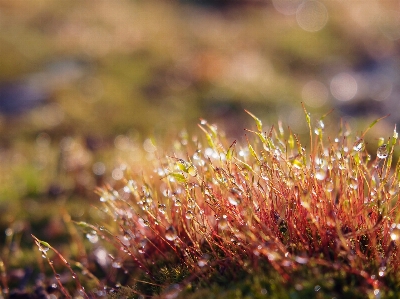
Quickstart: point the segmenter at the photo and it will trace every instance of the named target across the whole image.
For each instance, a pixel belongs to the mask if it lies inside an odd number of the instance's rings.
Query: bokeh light
[[[342,101],[348,101],[354,98],[356,94],[358,89],[358,85],[356,80],[353,75],[347,72],[343,72],[336,75],[332,78],[330,85],[330,89],[332,94],[337,100]]]
[[[313,1],[306,1],[299,6],[296,12],[296,19],[299,26],[304,30],[310,32],[314,32],[319,31],[324,28],[324,27],[328,21],[328,11],[325,5],[321,2],[316,1],[312,0]]]
[[[285,15],[294,15],[298,9],[299,5],[304,1],[302,0],[272,0],[273,5],[276,10],[281,13]]]
[[[309,80],[303,87],[301,95],[302,95],[302,98],[306,104],[312,107],[321,107],[325,104],[326,104],[328,100],[329,94],[327,87],[321,82],[316,80]]]
[[[384,10],[381,14],[379,20],[379,28],[385,37],[386,36],[389,40],[394,41],[400,39],[400,10]]]

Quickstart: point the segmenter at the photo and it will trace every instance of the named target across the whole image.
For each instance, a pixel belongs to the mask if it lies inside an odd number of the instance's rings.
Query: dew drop
[[[387,268],[383,266],[379,268],[378,276],[379,275],[381,277],[385,276],[386,272],[385,274],[386,269]]]
[[[190,197],[187,201],[187,206],[190,210],[191,209],[195,208],[196,204],[195,200],[191,198]]]
[[[194,211],[188,210],[185,215],[186,219],[190,219],[189,220],[193,219],[193,215],[194,217],[193,212]]]
[[[130,241],[132,238],[130,234],[126,232],[127,233],[125,233],[123,238],[125,239],[123,240]]]
[[[223,218],[218,221],[218,225],[219,229],[224,230],[227,228],[228,228],[228,222],[226,218],[226,215],[224,215]]]
[[[310,204],[307,202],[303,201],[302,200],[300,204],[302,204],[300,205],[307,209],[310,209]]]
[[[393,223],[391,226],[391,231],[390,236],[393,241],[396,241],[400,239],[400,224]]]
[[[381,146],[380,146],[377,151],[377,156],[379,159],[383,159],[387,158],[388,154],[388,152],[387,145],[385,144]]]
[[[207,265],[209,258],[210,257],[206,254],[202,256],[197,262],[199,266],[199,267],[203,267]]]
[[[354,190],[357,190],[358,188],[358,181],[356,177],[352,177],[351,179],[350,177],[349,187]]]
[[[142,223],[143,226],[149,226],[150,224],[150,222],[149,221],[144,219],[140,219]]]
[[[99,239],[99,238],[96,231],[94,230],[92,230],[92,231],[86,234],[87,239],[92,243],[97,243]]]
[[[239,203],[239,201],[237,199],[232,197],[233,196],[228,196],[228,200],[231,205],[237,206]]]
[[[193,155],[193,157],[192,155],[193,160],[200,160],[201,159],[200,154],[199,150],[198,152],[197,150]]]
[[[358,152],[362,150],[363,150],[364,146],[364,144],[363,139],[358,139],[355,143],[353,147],[353,150]]]
[[[300,264],[305,264],[307,263],[309,259],[305,257],[297,256],[296,255],[295,260],[296,262]]]
[[[176,230],[173,226],[169,226],[166,231],[165,236],[166,239],[170,241],[173,241],[178,238]]]
[[[334,188],[334,184],[333,184],[332,180],[328,180],[330,181],[327,181],[325,187],[326,191],[331,192],[332,192]]]
[[[325,125],[323,121],[322,120],[318,120],[315,127],[314,132],[317,135],[321,135],[324,129]]]
[[[158,211],[159,209],[160,213],[165,214],[166,210],[166,205],[164,204],[159,204],[158,207]]]
[[[197,173],[197,169],[193,164],[190,164],[189,168],[188,166],[188,174],[194,177],[195,176],[196,176],[198,172]]]
[[[39,251],[43,252],[45,255],[47,251],[49,251],[50,248],[46,246],[41,245],[39,248]]]
[[[243,191],[238,188],[235,187],[230,189],[230,193],[234,196],[228,196],[228,200],[231,204],[236,206],[237,205],[241,204],[243,197]]]
[[[14,235],[12,234],[14,233],[12,228],[9,228],[5,229],[5,232],[6,236],[10,237],[10,236]]]
[[[122,263],[118,260],[114,260],[112,263],[112,267],[114,268],[118,268],[117,269],[122,267]]]
[[[315,175],[316,179],[321,181],[325,179],[326,177],[326,171],[322,169],[320,169],[320,171],[319,169]]]
[[[174,284],[166,288],[165,292],[163,294],[163,298],[168,299],[173,299],[177,298],[180,292],[181,292],[181,288],[178,284]]]
[[[281,257],[277,252],[271,251],[273,252],[269,252],[267,255],[267,257],[270,261],[274,261],[280,259]]]

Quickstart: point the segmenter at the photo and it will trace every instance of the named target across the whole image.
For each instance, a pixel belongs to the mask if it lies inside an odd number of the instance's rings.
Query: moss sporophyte
[[[324,115],[313,128],[310,114],[304,109],[310,133],[307,150],[292,130],[270,128],[266,131],[260,119],[246,111],[254,120],[257,126],[247,134],[245,143],[229,142],[216,126],[203,121],[199,126],[205,137],[205,144],[200,138],[187,136],[177,141],[169,155],[154,155],[154,161],[145,162],[155,166],[155,170],[137,175],[127,171],[119,184],[98,189],[99,201],[98,208],[105,213],[110,221],[100,226],[78,223],[91,243],[97,246],[94,256],[98,264],[108,265],[115,279],[109,278],[106,286],[98,279],[96,290],[111,290],[110,296],[125,294],[139,299],[158,294],[164,298],[193,297],[203,289],[226,286],[233,282],[252,280],[252,287],[243,287],[239,292],[258,298],[266,294],[280,293],[278,285],[287,286],[286,297],[292,292],[306,295],[308,291],[338,296],[348,294],[354,298],[377,298],[390,295],[394,286],[398,286],[400,222],[399,205],[399,162],[393,163],[398,136],[395,128],[392,136],[380,144],[376,153],[368,154],[364,140],[367,132],[376,124],[376,120],[359,136],[351,137],[341,125],[338,136],[325,137]],[[34,238],[42,254],[45,243]],[[104,242],[113,245],[115,249],[99,247]],[[91,294],[90,289],[82,294]]]

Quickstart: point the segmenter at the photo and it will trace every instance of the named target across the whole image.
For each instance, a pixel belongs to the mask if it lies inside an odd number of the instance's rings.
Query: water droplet
[[[114,260],[112,263],[112,267],[115,268],[121,268],[122,266],[122,265],[121,261],[117,260]]]
[[[39,245],[39,251],[40,251],[44,254],[48,253],[46,252],[49,251],[50,248],[46,246],[41,245],[40,247]]]
[[[237,199],[232,197],[233,196],[228,196],[228,200],[231,205],[237,206],[239,203],[239,201]]]
[[[352,177],[351,179],[350,177],[349,187],[354,190],[358,189],[358,179],[356,177]]]
[[[316,292],[320,291],[321,287],[320,285],[316,285],[314,288],[315,293]]]
[[[307,263],[309,259],[306,257],[296,256],[295,259],[296,262],[301,264],[305,264]]]
[[[164,204],[159,204],[158,207],[158,211],[159,209],[160,213],[165,214],[166,210],[166,205]]]
[[[393,223],[391,226],[391,232],[390,236],[393,241],[396,241],[400,239],[400,222],[399,224]]]
[[[179,206],[183,205],[182,204],[180,199],[176,199],[175,202],[175,206],[179,207]]]
[[[55,277],[58,281],[61,277],[61,275],[59,274],[55,274]]]
[[[148,220],[142,219],[143,226],[149,226],[150,222]]]
[[[165,235],[166,239],[170,241],[173,241],[178,238],[176,230],[173,226],[171,226],[167,228]]]
[[[191,198],[188,198],[187,202],[187,206],[190,210],[191,209],[195,208],[196,204],[195,200]]]
[[[237,205],[241,203],[242,199],[242,191],[238,188],[235,187],[230,189],[230,193],[234,196],[232,197],[228,197],[229,202],[233,205]]]
[[[202,256],[197,262],[199,266],[199,267],[203,267],[207,265],[209,258],[210,257],[206,254]]]
[[[355,143],[353,147],[353,150],[358,152],[359,151],[363,150],[364,146],[364,144],[363,139],[358,139]]]
[[[387,268],[383,266],[379,268],[378,276],[379,275],[381,277],[385,276],[386,272],[385,274],[386,269]]]
[[[322,120],[318,120],[314,129],[314,133],[317,135],[321,135],[324,129],[325,125],[323,121]]]
[[[192,176],[196,176],[198,172],[196,167],[192,164],[190,164],[190,166],[188,168],[188,174]]]
[[[302,204],[300,205],[307,209],[311,208],[310,207],[310,204],[307,202],[303,201],[302,200],[300,204]]]
[[[9,228],[5,229],[5,233],[7,237],[8,235],[8,237],[13,235],[13,233],[14,233],[12,228]]]
[[[377,151],[377,156],[379,159],[383,159],[387,158],[388,154],[388,152],[387,145],[385,144],[381,146],[380,146]]]
[[[300,170],[301,169],[303,165],[301,161],[297,159],[294,159],[292,162],[293,169],[294,168],[298,170]]]
[[[193,219],[193,215],[194,217],[193,212],[194,211],[188,210],[185,215],[186,219],[190,219],[189,220]]]
[[[99,239],[99,238],[96,231],[94,230],[92,230],[92,231],[86,234],[87,239],[92,243],[97,243]]]
[[[224,230],[227,228],[228,228],[228,222],[226,218],[226,215],[224,215],[223,218],[218,221],[218,225],[219,229]]]
[[[173,299],[177,298],[180,292],[181,292],[181,288],[178,284],[174,284],[166,288],[165,292],[163,294],[163,298],[168,299]]]
[[[196,151],[193,155],[193,157],[192,155],[193,160],[200,160],[201,159],[200,155],[200,151]]]
[[[267,256],[270,261],[274,261],[279,259],[282,257],[279,254],[279,253],[272,251],[268,253],[267,252]]]
[[[315,175],[316,179],[321,181],[325,179],[326,177],[326,171],[322,169],[321,169],[317,171]]]
[[[334,184],[333,184],[332,180],[328,180],[325,185],[325,187],[326,191],[331,192],[332,192],[334,188]]]
[[[127,241],[130,241],[132,239],[131,235],[127,232],[125,233],[123,238]]]

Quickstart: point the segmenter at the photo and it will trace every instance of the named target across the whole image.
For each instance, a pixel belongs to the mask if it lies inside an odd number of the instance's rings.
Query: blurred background
[[[252,120],[243,110],[249,110],[263,120],[267,128],[280,120],[295,133],[304,134],[307,129],[301,101],[316,119],[334,108],[326,123],[337,134],[341,118],[346,121],[356,133],[366,128],[371,121],[390,113],[371,133],[372,139],[392,136],[394,124],[400,122],[400,1],[206,0],[156,1],[104,1],[0,0],[0,214],[1,242],[11,235],[27,236],[13,247],[21,248],[32,243],[29,234],[33,232],[45,240],[61,239],[65,232],[65,218],[59,216],[68,214],[76,220],[100,217],[91,205],[98,201],[94,188],[107,182],[112,184],[121,179],[127,165],[139,173],[157,145],[156,140],[198,131],[196,124],[203,118],[223,128],[232,139],[243,135],[243,128],[252,128]]]

